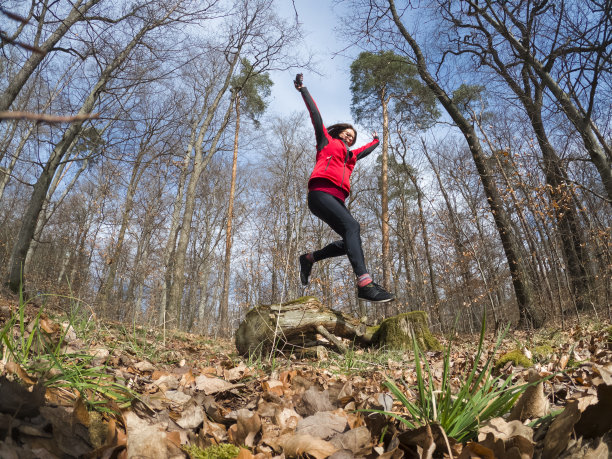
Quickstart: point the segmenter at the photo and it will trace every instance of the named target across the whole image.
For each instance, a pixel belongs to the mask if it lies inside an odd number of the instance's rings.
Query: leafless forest
[[[610,318],[612,298],[612,11],[611,1],[483,0],[405,2],[390,0],[352,0],[339,3],[345,10],[339,35],[356,50],[408,63],[411,75],[388,75],[366,94],[353,91],[355,109],[363,100],[371,105],[359,125],[380,131],[383,146],[354,171],[348,207],[360,223],[366,260],[373,275],[397,293],[398,300],[385,307],[358,304],[350,263],[343,257],[315,265],[311,286],[300,285],[297,256],[330,242],[334,236],[306,207],[306,185],[314,160],[314,138],[307,110],[283,117],[263,108],[270,85],[290,85],[296,72],[308,73],[317,57],[307,53],[296,17],[278,18],[274,0],[35,0],[0,2],[0,273],[5,289],[50,295],[46,300],[69,305],[72,297],[83,301],[101,318],[131,323],[163,326],[209,334],[231,334],[250,307],[312,294],[332,308],[373,319],[410,310],[427,310],[434,331],[449,331],[459,315],[458,328],[464,331],[477,331],[485,310],[489,323],[537,327],[582,312]],[[426,114],[419,110],[428,96],[434,108]],[[418,80],[420,95],[407,83]]]

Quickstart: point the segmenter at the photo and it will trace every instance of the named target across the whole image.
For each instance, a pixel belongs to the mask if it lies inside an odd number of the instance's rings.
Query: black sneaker
[[[388,292],[379,285],[373,282],[372,282],[362,287],[358,287],[358,297],[359,299],[377,303],[382,303],[391,301],[395,299],[394,295]]]
[[[304,286],[308,285],[310,275],[312,270],[313,262],[310,262],[305,253],[299,257],[300,269],[300,278],[301,282]]]

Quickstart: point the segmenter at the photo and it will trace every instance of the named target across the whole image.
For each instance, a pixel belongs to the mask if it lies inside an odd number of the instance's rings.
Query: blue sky
[[[352,54],[350,58],[333,54],[345,48],[338,40],[334,29],[338,24],[338,18],[332,9],[333,1],[327,0],[295,0],[295,8],[302,24],[304,40],[314,57],[319,75],[304,69],[304,82],[317,104],[326,126],[337,122],[352,122],[350,111],[351,95],[350,88],[350,65],[357,51],[346,51]],[[274,83],[272,90],[269,108],[269,112],[284,114],[306,110],[300,94],[294,89],[292,82],[297,72],[274,72],[270,75]],[[295,19],[295,11],[291,0],[278,0],[279,14],[291,20]]]

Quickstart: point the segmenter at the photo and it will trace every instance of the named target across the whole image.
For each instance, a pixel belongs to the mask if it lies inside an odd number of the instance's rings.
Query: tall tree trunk
[[[177,327],[180,322],[180,313],[183,294],[186,253],[191,233],[193,217],[195,209],[197,184],[201,175],[216,151],[218,142],[229,120],[233,105],[233,97],[228,105],[225,116],[212,142],[205,158],[203,148],[204,137],[208,130],[222,98],[228,87],[236,64],[239,58],[239,52],[236,52],[228,68],[224,83],[217,93],[215,99],[207,110],[207,116],[199,130],[194,147],[195,153],[193,169],[187,185],[185,196],[185,204],[181,226],[179,231],[172,272],[172,284],[168,294],[168,301],[167,314]]]
[[[564,256],[568,271],[571,286],[576,299],[577,308],[582,311],[592,304],[592,293],[593,275],[590,269],[591,261],[584,235],[584,230],[580,222],[573,198],[572,186],[558,156],[549,141],[541,117],[541,111],[537,110],[529,113],[530,118],[543,155],[544,163],[544,170],[551,200],[553,205],[558,233],[561,240]]]
[[[118,266],[118,261],[121,255],[126,234],[133,207],[134,198],[138,184],[143,173],[144,169],[140,167],[148,146],[150,139],[149,135],[147,140],[141,143],[138,154],[135,160],[132,170],[126,194],[119,231],[117,238],[108,259],[108,273],[100,292],[100,302],[104,305],[109,301],[114,284]]]
[[[382,259],[383,277],[382,284],[385,289],[391,290],[391,266],[390,247],[389,224],[388,180],[389,121],[388,106],[389,101],[384,92],[381,95],[383,118],[383,131],[382,154],[381,179],[381,213],[382,235]]]
[[[566,171],[549,140],[542,117],[543,95],[543,83],[538,81],[532,71],[533,66],[526,62],[522,69],[522,88],[512,77],[501,60],[496,50],[490,47],[489,51],[495,64],[494,68],[519,98],[525,109],[535,133],[538,144],[542,153],[544,173],[554,211],[557,232],[561,240],[561,244],[572,292],[576,298],[576,305],[579,310],[583,310],[592,303],[593,283],[593,275],[590,268],[591,264],[590,255],[583,236],[583,231],[573,198],[572,187]]]
[[[190,137],[181,166],[177,187],[177,193],[175,197],[174,202],[167,242],[163,252],[164,268],[164,277],[159,308],[159,323],[164,327],[168,319],[167,315],[169,298],[169,292],[172,286],[173,274],[173,262],[180,225],[184,194],[191,157],[191,153],[194,147],[197,133],[197,126],[206,113],[202,110],[197,118],[191,121],[192,127]]]
[[[459,268],[462,280],[461,293],[463,297],[463,303],[472,306],[474,295],[472,291],[472,278],[469,263],[466,254],[467,250],[463,241],[464,238],[457,222],[457,215],[445,186],[441,178],[440,171],[436,166],[433,161],[427,150],[425,143],[423,141],[423,151],[427,159],[431,166],[437,181],[445,203],[449,217],[450,227],[456,257],[456,261]]]
[[[447,112],[462,132],[467,142],[481,180],[502,244],[507,259],[519,310],[520,322],[522,326],[532,325],[537,328],[543,325],[544,319],[542,312],[534,305],[532,298],[532,286],[520,254],[519,244],[511,230],[510,220],[505,211],[503,204],[492,175],[487,165],[481,145],[473,127],[470,123],[462,114],[457,106],[437,82],[427,68],[426,60],[418,44],[406,29],[397,13],[394,0],[388,0],[393,19],[399,31],[414,52],[417,69],[422,79],[434,93]]]
[[[43,230],[53,213],[53,209],[57,208],[61,203],[75,184],[81,174],[87,168],[89,160],[85,159],[81,166],[73,176],[68,184],[64,188],[61,195],[54,205],[52,210],[49,207],[51,198],[55,192],[64,174],[60,171],[54,179],[47,194],[47,197],[43,206],[42,215],[38,220],[32,241],[24,262],[24,271],[28,272],[31,261],[40,239]],[[63,169],[67,163],[63,163],[60,169]]]
[[[429,239],[422,201],[423,193],[418,183],[417,177],[414,174],[410,173],[409,178],[413,184],[417,193],[417,202],[419,213],[419,218],[424,245],[425,253],[428,266],[429,278],[435,316],[438,322],[442,325],[442,319],[440,311],[440,299],[437,290],[437,285],[429,243]]]
[[[239,140],[240,118],[240,94],[238,93],[235,98],[235,105],[236,117],[232,167],[230,188],[226,228],[226,237],[223,284],[219,313],[219,322],[223,336],[227,336],[229,329],[228,313],[229,309],[229,292],[231,269],[232,229],[232,224],[237,172],[237,160]]]

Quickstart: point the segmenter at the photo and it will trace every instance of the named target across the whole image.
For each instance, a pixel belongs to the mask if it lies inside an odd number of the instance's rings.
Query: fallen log
[[[422,311],[410,312],[389,318],[376,326],[367,326],[356,318],[325,307],[314,297],[303,297],[282,304],[262,305],[250,310],[236,332],[235,341],[238,352],[243,355],[266,352],[273,348],[281,352],[315,354],[320,347],[332,348],[341,353],[346,353],[351,345],[363,347],[379,346],[391,349],[411,349],[413,334],[422,350],[441,349],[440,344],[430,332],[427,323],[427,314]]]

